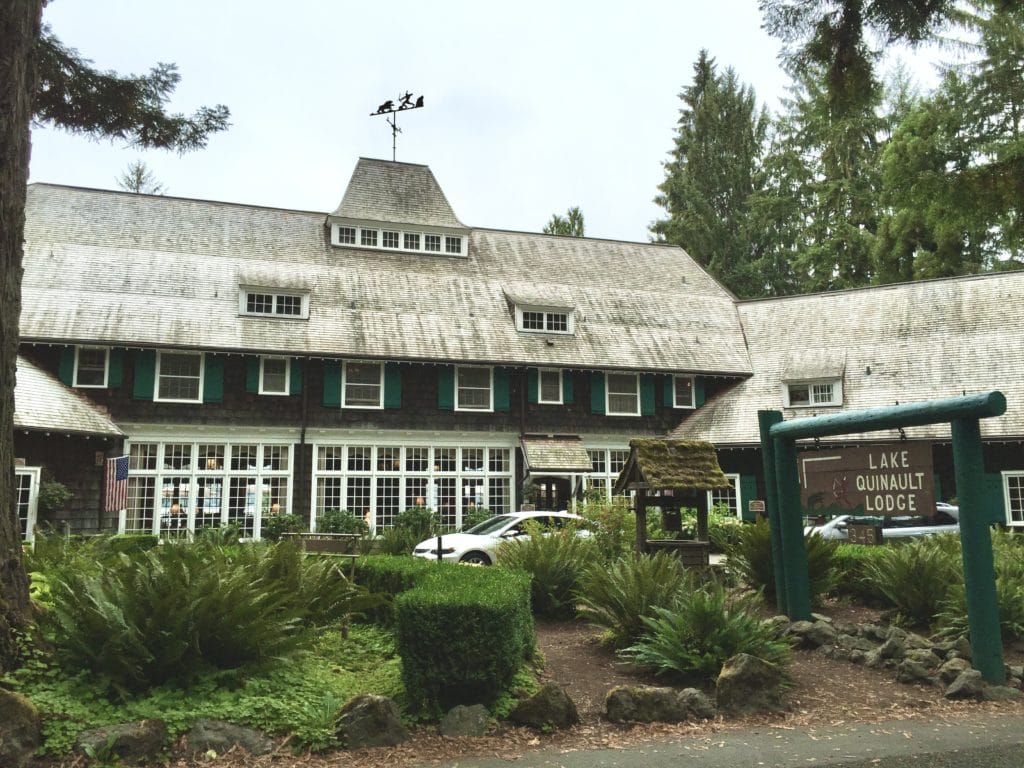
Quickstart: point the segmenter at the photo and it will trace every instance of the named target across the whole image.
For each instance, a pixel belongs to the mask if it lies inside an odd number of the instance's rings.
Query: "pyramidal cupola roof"
[[[367,158],[359,158],[340,205],[329,217],[333,220],[346,220],[455,229],[466,229],[465,225],[458,219],[436,179],[428,166]]]

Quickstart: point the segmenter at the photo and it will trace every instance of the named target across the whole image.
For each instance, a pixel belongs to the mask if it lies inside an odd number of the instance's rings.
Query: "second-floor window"
[[[172,352],[160,351],[157,356],[156,365],[156,388],[155,399],[159,401],[180,402],[201,402],[203,375],[203,354],[196,352]]]
[[[88,347],[80,346],[75,348],[75,361],[73,386],[85,388],[102,388],[108,386],[109,356],[109,349],[105,347]]]
[[[562,404],[563,400],[562,379],[562,374],[560,370],[548,369],[540,369],[538,372],[538,403],[543,404]]]
[[[261,357],[259,395],[289,395],[289,384],[290,362],[289,358],[283,357]]]
[[[342,408],[361,408],[378,409],[383,408],[384,381],[383,376],[383,364],[378,362],[352,362],[346,361],[343,367],[342,380]]]
[[[466,410],[489,411],[493,410],[493,369],[486,367],[465,367],[461,366],[456,369],[456,388],[455,410]]]
[[[258,290],[242,289],[240,297],[240,313],[246,315],[266,316],[292,318],[308,318],[308,294]]]
[[[609,373],[606,377],[606,414],[611,415],[634,416],[640,415],[639,375],[630,373]]]
[[[572,311],[565,309],[549,309],[529,307],[516,307],[517,330],[528,332],[568,334],[573,333]]]
[[[824,406],[837,406],[842,405],[842,391],[841,380],[837,379],[828,380],[797,382],[790,382],[785,384],[784,393],[785,406],[794,408]]]
[[[692,409],[696,407],[695,395],[694,376],[674,376],[674,395],[673,404],[674,408],[683,409]]]

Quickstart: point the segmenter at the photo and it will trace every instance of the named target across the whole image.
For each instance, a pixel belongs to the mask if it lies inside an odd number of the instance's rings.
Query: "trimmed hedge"
[[[383,624],[391,624],[394,619],[393,600],[400,594],[414,587],[424,579],[426,575],[438,568],[438,563],[417,557],[390,555],[366,555],[357,559],[352,577],[356,584],[366,588],[371,593],[385,595],[388,599],[387,603],[364,614],[367,621]]]
[[[395,602],[398,652],[402,660],[402,677],[410,709],[436,715],[456,705],[491,704],[510,687],[518,670],[534,653],[533,621],[530,608],[530,576],[522,572],[497,568],[471,568],[453,565],[447,567],[435,565],[418,586],[399,595]]]

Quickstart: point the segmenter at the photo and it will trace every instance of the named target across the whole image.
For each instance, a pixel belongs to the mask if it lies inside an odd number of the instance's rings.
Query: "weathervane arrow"
[[[424,106],[424,99],[423,95],[418,96],[414,102],[412,93],[408,91],[399,95],[397,101],[388,100],[381,104],[375,112],[371,112],[369,116],[392,115],[385,120],[392,129],[393,139],[393,162],[396,158],[396,144],[397,134],[402,131],[397,125],[397,119],[395,115],[399,112],[420,108]]]

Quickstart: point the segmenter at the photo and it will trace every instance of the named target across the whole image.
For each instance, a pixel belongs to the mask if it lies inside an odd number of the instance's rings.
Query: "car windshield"
[[[483,521],[463,532],[465,533],[479,535],[486,535],[491,534],[503,528],[515,519],[513,515],[499,515]]]

